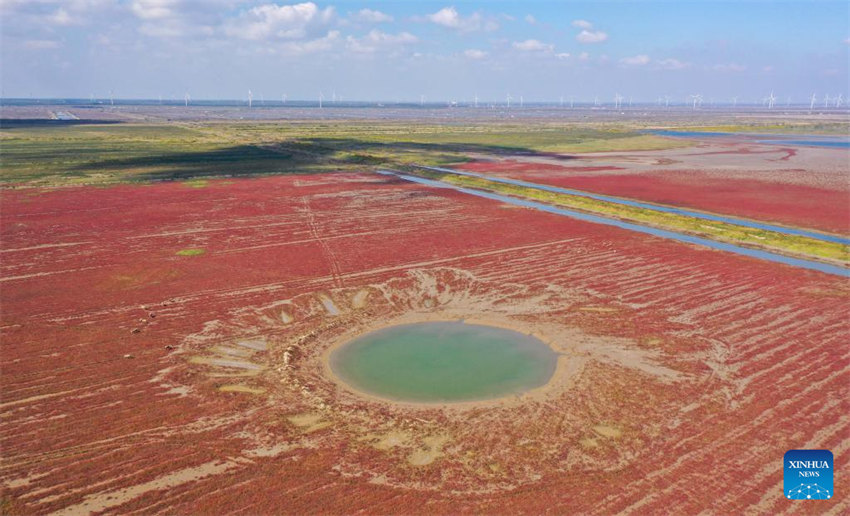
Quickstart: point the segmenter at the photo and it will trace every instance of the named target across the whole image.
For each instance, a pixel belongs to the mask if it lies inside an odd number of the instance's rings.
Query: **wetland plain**
[[[387,168],[413,174],[423,166],[438,167],[631,201],[628,212],[584,200],[570,209],[662,225],[655,210],[641,211],[641,203],[680,209],[676,220],[707,239],[740,238],[736,245],[782,252],[846,269],[850,222],[846,148],[764,143],[743,136],[674,138],[645,131],[663,129],[769,134],[833,134],[848,130],[846,116],[642,110],[616,116],[600,110],[533,109],[500,114],[450,108],[256,109],[246,119],[244,107],[104,106],[82,110],[62,104],[80,120],[39,121],[36,107],[5,107],[0,130],[2,153],[2,411],[2,510],[9,513],[223,513],[482,512],[664,513],[673,505],[682,512],[784,511],[776,450],[802,443],[839,451],[846,443],[850,287],[845,277],[556,214],[379,173]],[[774,238],[758,228],[723,236],[716,225],[687,211],[836,237],[814,244],[797,233]],[[516,189],[504,194],[554,206],[564,200]],[[494,182],[475,176],[463,186],[485,193]],[[471,347],[458,347],[457,330],[474,328]],[[835,513],[846,511],[846,497],[822,502]],[[431,329],[415,337],[392,334],[410,326]],[[842,465],[836,489],[849,489]],[[347,367],[342,352],[362,351]],[[487,347],[504,337],[503,354]],[[438,399],[422,404],[422,388]],[[420,394],[399,395],[402,383]],[[458,182],[458,173],[433,179]],[[382,385],[354,385],[370,378]],[[804,414],[807,426],[791,425]]]

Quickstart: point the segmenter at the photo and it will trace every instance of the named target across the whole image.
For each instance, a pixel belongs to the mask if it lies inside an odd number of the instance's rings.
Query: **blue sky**
[[[117,98],[182,98],[187,91],[194,99],[244,98],[250,88],[258,99],[315,99],[319,93],[354,100],[468,100],[476,95],[483,101],[504,101],[507,93],[530,102],[574,97],[577,101],[610,100],[616,93],[639,100],[654,100],[666,94],[677,100],[698,92],[707,99],[754,101],[774,92],[781,102],[848,93],[850,53],[850,3],[842,0],[774,1],[625,1],[468,1],[288,2],[217,0],[0,0],[0,52],[2,95],[8,97],[106,97],[112,90]]]

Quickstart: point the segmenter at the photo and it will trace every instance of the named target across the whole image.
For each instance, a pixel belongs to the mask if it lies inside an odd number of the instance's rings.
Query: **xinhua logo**
[[[827,450],[790,450],[785,453],[783,466],[784,472],[784,491],[786,498],[794,500],[823,500],[833,498],[833,454]]]

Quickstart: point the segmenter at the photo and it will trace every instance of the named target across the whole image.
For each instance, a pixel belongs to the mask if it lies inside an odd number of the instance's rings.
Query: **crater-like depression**
[[[329,358],[330,371],[344,384],[360,393],[393,401],[419,403],[445,403],[489,400],[523,393],[547,384],[555,372],[558,354],[546,344],[535,337],[507,329],[458,321],[442,321],[398,325],[384,328],[354,338],[333,350]]]

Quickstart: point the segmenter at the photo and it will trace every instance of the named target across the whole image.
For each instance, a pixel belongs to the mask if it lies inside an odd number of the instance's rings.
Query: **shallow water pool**
[[[521,393],[545,385],[554,374],[558,356],[550,347],[537,338],[515,331],[483,325],[452,321],[448,322],[427,322],[394,326],[378,330],[356,338],[333,351],[330,357],[330,368],[338,378],[356,390],[390,400],[425,403],[454,402],[493,399]]]

